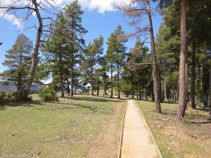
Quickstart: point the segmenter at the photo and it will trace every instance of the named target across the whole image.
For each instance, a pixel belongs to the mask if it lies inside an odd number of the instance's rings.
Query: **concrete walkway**
[[[161,158],[161,155],[159,150],[153,138],[151,133],[148,128],[143,117],[142,113],[141,113],[133,100],[129,100],[128,102],[128,106],[126,112],[124,128],[123,133],[123,138],[121,154],[121,158]]]

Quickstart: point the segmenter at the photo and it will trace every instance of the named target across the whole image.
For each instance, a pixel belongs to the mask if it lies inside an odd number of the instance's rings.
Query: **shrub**
[[[6,98],[6,94],[7,95],[5,91],[1,91],[0,94],[0,102],[4,102]]]
[[[1,103],[6,102],[20,101],[19,98],[19,92],[15,91],[11,91],[9,90],[7,91],[1,91],[0,94],[0,101]]]
[[[57,101],[58,100],[58,96],[57,96],[55,91],[54,91],[52,87],[45,87],[43,88],[42,88],[39,94],[40,98],[41,96],[42,101]]]

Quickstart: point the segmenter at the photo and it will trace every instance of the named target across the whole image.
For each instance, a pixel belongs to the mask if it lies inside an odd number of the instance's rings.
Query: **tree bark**
[[[211,118],[211,61],[210,63],[209,76],[209,115]]]
[[[185,115],[185,111],[187,108],[187,95],[188,97],[187,92],[187,87],[188,83],[187,78],[188,77],[187,74],[187,64],[186,62],[185,71],[185,86],[186,84],[185,89],[185,93],[186,91],[185,96],[185,108],[184,106],[182,117],[186,116]]]
[[[94,74],[93,66],[91,66],[91,88],[92,86],[91,93],[93,97],[94,95],[94,78],[93,74]]]
[[[132,82],[132,99],[134,99],[134,84]]]
[[[201,62],[200,73],[200,107],[205,108],[204,99],[204,94],[203,81],[203,65]]]
[[[62,66],[64,65],[61,64],[62,62],[61,47],[60,45],[59,50],[59,59],[60,65],[59,66],[60,76],[60,80],[61,92],[61,96],[63,99],[64,95],[64,89],[63,76],[63,70]]]
[[[166,87],[167,89],[166,84],[166,78],[164,78],[164,101],[167,102],[168,101],[167,96],[167,90]]]
[[[139,100],[141,100],[141,86],[139,82],[138,86],[139,96]]]
[[[73,73],[74,70],[73,69],[74,65],[73,60],[73,56],[72,54],[72,58],[71,69],[71,97],[73,97],[74,93],[74,71]]]
[[[70,86],[68,78],[67,79],[67,93],[70,94],[70,91],[69,84]]]
[[[146,88],[145,91],[145,98],[148,102],[147,90]]]
[[[74,45],[73,47],[74,42],[74,40],[72,44],[71,45],[72,50],[71,54],[72,52],[71,57],[71,67],[70,65],[71,71],[71,97],[73,97],[74,93]],[[72,22],[71,29],[74,30],[74,25]],[[74,38],[74,34],[72,31],[71,35],[72,39]],[[72,16],[72,21],[74,21],[74,19]]]
[[[39,20],[39,25],[36,36],[36,41],[33,54],[32,55],[32,60],[29,76],[28,75],[27,79],[24,91],[23,90],[23,95],[22,99],[24,100],[28,100],[28,95],[30,91],[30,87],[31,88],[35,73],[38,60],[39,49],[40,45],[40,40],[42,32],[43,26],[43,24],[41,16],[39,11],[38,4],[36,0],[32,0],[32,2],[34,6],[35,9],[34,10],[37,16],[38,22]]]
[[[193,41],[192,46],[192,60],[191,75],[191,105],[192,109],[195,109],[196,108],[195,101],[195,41]]]
[[[117,83],[118,81],[117,85],[118,89],[118,99],[120,99],[120,82],[119,84],[120,80],[120,76],[119,67],[119,63],[117,67],[117,73],[118,79]]]
[[[149,21],[150,36],[151,44],[152,60],[152,64],[153,72],[152,70],[153,80],[154,96],[155,97],[156,111],[159,113],[161,113],[160,98],[159,92],[158,75],[156,61],[156,56],[155,47],[153,31],[153,27],[152,23],[151,14],[150,4],[149,0],[145,1],[147,2],[147,12],[149,13],[147,13]]]
[[[113,78],[113,64],[111,62],[111,93],[110,98],[113,98],[113,80],[112,82]]]
[[[185,75],[186,57],[186,20],[187,8],[187,4],[186,0],[181,0],[181,32],[180,36],[181,44],[180,60],[179,75],[179,100],[177,116],[177,120],[180,121],[182,120],[183,114],[183,112],[185,116],[184,110],[186,102],[186,88]]]
[[[159,90],[160,102],[163,102],[162,93],[162,83],[161,85],[162,81],[160,71],[158,71],[159,76],[158,76]]]
[[[106,85],[104,85],[104,95],[107,95],[106,89],[107,89]]]
[[[100,84],[101,83],[97,82],[98,83],[97,90],[97,96],[99,96]]]

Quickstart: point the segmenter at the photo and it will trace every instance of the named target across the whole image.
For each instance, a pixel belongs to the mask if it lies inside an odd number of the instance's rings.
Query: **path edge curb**
[[[128,101],[127,99],[127,103],[124,110],[123,120],[121,125],[122,129],[121,127],[120,138],[120,140],[118,153],[118,157],[116,158],[121,158],[122,147],[123,137],[124,126],[125,122],[125,118],[128,105]]]
[[[155,140],[149,127],[142,112],[140,108],[135,100],[132,101],[135,103],[136,108],[137,108],[139,113],[143,119],[147,129],[151,136],[155,145],[160,157],[160,158],[164,158],[163,157],[158,146],[156,141]]]

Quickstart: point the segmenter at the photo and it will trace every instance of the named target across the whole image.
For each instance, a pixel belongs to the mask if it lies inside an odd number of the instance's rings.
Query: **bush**
[[[42,88],[39,94],[40,98],[41,96],[42,101],[58,101],[58,96],[57,96],[55,91],[54,91],[52,87],[46,87]]]
[[[0,94],[0,101],[1,103],[5,102],[9,102],[20,101],[20,96],[19,92],[10,90],[9,88],[7,91],[1,91]]]
[[[5,91],[1,91],[0,94],[0,102],[4,102],[6,98],[6,94],[7,95]]]

